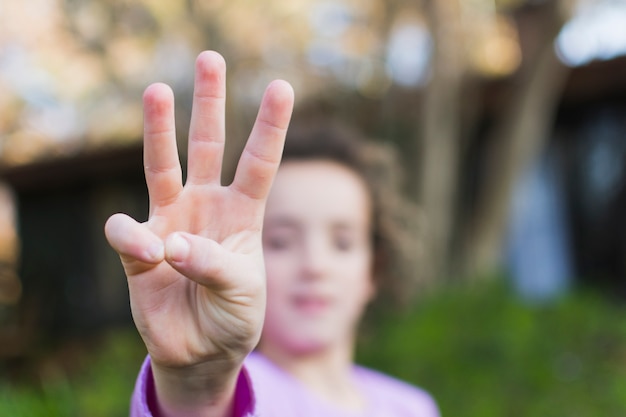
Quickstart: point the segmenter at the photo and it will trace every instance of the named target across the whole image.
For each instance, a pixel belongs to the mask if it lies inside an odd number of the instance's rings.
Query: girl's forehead
[[[268,201],[267,208],[268,212],[284,212],[290,210],[305,212],[324,212],[343,213],[355,215],[360,211],[370,211],[370,201],[368,189],[364,180],[351,168],[336,162],[325,160],[296,160],[283,163],[277,173]]]
[[[344,177],[347,176],[355,178],[359,181],[363,181],[362,176],[349,165],[339,161],[323,158],[314,158],[310,159],[289,159],[282,162],[278,170],[278,174],[300,175],[307,175],[313,173],[324,175],[331,177],[340,176]]]
[[[273,189],[277,193],[282,193],[283,189],[290,188],[295,188],[288,190],[292,193],[298,190],[311,192],[316,191],[323,191],[329,195],[339,192],[343,192],[350,191],[355,194],[361,194],[368,191],[364,179],[357,173],[349,167],[338,162],[327,160],[295,160],[284,162],[280,167],[276,176]]]

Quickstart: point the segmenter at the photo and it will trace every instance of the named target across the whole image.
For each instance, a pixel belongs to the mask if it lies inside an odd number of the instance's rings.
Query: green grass
[[[466,417],[620,417],[626,415],[626,308],[601,296],[583,292],[575,292],[550,305],[527,305],[496,284],[477,290],[448,289],[429,296],[406,314],[375,314],[365,329],[359,345],[358,358],[360,362],[399,377],[422,387],[433,394],[440,406],[443,416]],[[30,378],[20,378],[21,383],[0,378],[0,416],[27,417],[117,417],[127,416],[130,397],[138,370],[145,354],[145,349],[135,331],[126,329],[109,332],[98,340],[64,355],[55,354],[39,361]]]
[[[89,342],[90,348],[75,349],[62,359],[42,358],[32,373],[18,382],[0,381],[0,416],[31,417],[80,417],[84,416],[97,417],[117,417],[128,416],[129,402],[137,374],[145,353],[145,349],[135,331],[126,329],[108,333],[100,338],[97,343]]]
[[[361,342],[358,356],[360,362],[385,371],[427,389],[437,400],[444,416],[467,417],[566,417],[616,417],[626,415],[626,309],[601,297],[583,293],[572,294],[551,305],[527,305],[501,288],[494,286],[476,290],[451,290],[431,296],[407,314],[378,316]]]

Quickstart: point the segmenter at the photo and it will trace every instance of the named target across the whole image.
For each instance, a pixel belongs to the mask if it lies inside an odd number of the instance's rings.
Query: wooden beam
[[[142,145],[139,141],[137,144],[123,147],[90,151],[66,157],[46,159],[29,164],[14,166],[0,166],[0,180],[5,181],[18,193],[39,191],[62,187],[67,187],[125,177],[136,179],[143,176],[142,151]]]

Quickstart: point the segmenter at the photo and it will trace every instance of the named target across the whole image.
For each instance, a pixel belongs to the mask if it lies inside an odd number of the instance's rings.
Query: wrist
[[[202,416],[211,417],[232,417],[237,380],[242,367],[242,361],[226,360],[222,361],[213,361],[182,368],[174,368],[151,363],[159,417],[181,416],[190,417]]]

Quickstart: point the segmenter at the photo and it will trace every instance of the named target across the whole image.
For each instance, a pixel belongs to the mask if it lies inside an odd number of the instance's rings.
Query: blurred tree
[[[569,1],[547,0],[536,5],[523,1],[511,2],[473,1],[471,6],[459,0],[428,1],[428,14],[435,45],[432,66],[432,78],[427,86],[419,133],[422,137],[419,198],[428,220],[426,244],[428,256],[432,264],[430,278],[453,275],[463,277],[487,276],[499,265],[513,188],[520,175],[538,154],[549,137],[555,113],[566,78],[566,68],[558,61],[553,48],[553,41],[567,17]],[[483,134],[484,145],[478,191],[470,207],[458,207],[463,168],[471,129],[476,126],[476,116],[486,116],[475,110],[480,98],[475,93],[487,70],[493,75],[507,75],[516,69],[507,95],[492,112],[487,132]],[[521,34],[526,36],[517,42],[513,17]],[[481,37],[483,41],[471,49],[471,44]]]
[[[17,265],[19,258],[19,240],[17,232],[17,212],[15,204],[15,199],[11,189],[6,184],[0,183],[0,322],[2,321],[4,310],[7,306],[12,306],[18,301],[21,291],[21,286],[18,278],[16,274]]]
[[[300,103],[311,100],[335,100],[350,121],[366,126],[371,133],[385,130],[371,124],[385,125],[410,120],[410,128],[400,133],[412,140],[410,179],[415,182],[413,190],[425,213],[426,279],[452,275],[472,276],[497,267],[512,188],[518,176],[546,141],[567,71],[554,56],[553,41],[577,0],[397,0],[273,0],[257,3],[244,0],[141,0],[134,2],[119,0],[34,0],[27,3],[11,0],[0,8],[0,87],[5,94],[0,94],[0,162],[4,167],[30,163],[34,160],[138,142],[141,135],[141,91],[151,81],[165,81],[176,89],[181,121],[189,111],[192,81],[189,75],[197,51],[207,48],[219,50],[229,63],[229,107],[227,125],[231,138],[226,157],[234,162],[251,121],[256,103],[269,79],[283,77],[294,85]],[[480,147],[478,186],[470,204],[461,205],[461,195],[466,193],[469,150]],[[486,80],[502,80],[497,97],[484,99]],[[185,151],[185,123],[181,123],[180,148]],[[226,179],[232,169],[232,163],[225,166]],[[21,29],[29,21],[29,31]]]
[[[559,1],[546,1],[541,8],[541,14],[534,16],[531,21],[522,21],[521,24],[532,25],[534,39],[528,40],[525,49],[524,60],[512,89],[508,102],[504,104],[487,137],[490,144],[484,169],[484,187],[476,205],[476,213],[465,236],[466,261],[473,272],[484,272],[496,265],[500,257],[513,189],[521,175],[539,155],[550,137],[557,108],[566,79],[568,69],[557,59],[554,49],[554,40],[567,19],[566,10]]]

